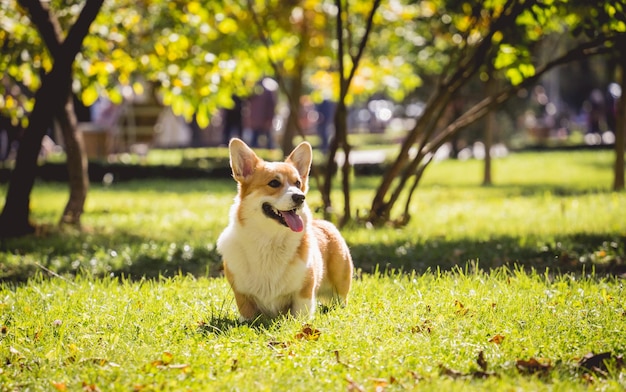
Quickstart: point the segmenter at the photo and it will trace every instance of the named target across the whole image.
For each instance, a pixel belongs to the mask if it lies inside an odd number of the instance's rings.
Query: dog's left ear
[[[293,150],[286,160],[286,162],[293,164],[296,168],[300,175],[303,180],[307,181],[312,161],[312,149],[311,145],[307,142],[302,142]]]

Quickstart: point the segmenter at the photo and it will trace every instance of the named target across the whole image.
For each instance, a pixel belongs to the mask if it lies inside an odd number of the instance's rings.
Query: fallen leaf
[[[55,381],[51,382],[52,386],[58,391],[67,391],[67,385],[63,382],[53,382]]]
[[[312,341],[317,341],[321,335],[321,331],[318,330],[312,327],[308,324],[304,324],[302,330],[297,334],[295,335],[296,339]]]
[[[545,372],[549,371],[552,367],[550,360],[543,359],[539,360],[535,358],[532,358],[528,360],[516,360],[516,366],[519,371],[525,373],[532,374],[540,372]]]
[[[469,309],[465,308],[465,307],[460,301],[456,300],[455,301],[455,309],[456,307],[455,313],[459,315],[464,315],[468,313]]]
[[[490,343],[501,344],[505,338],[506,337],[500,334],[496,334],[491,338],[489,340]]]
[[[98,392],[101,390],[94,384],[89,384],[83,381],[82,386],[83,391],[92,392]]]
[[[421,325],[419,325],[411,327],[411,333],[431,333],[431,324],[430,320],[424,320]]]
[[[161,359],[163,363],[163,364],[167,365],[171,363],[173,360],[173,354],[172,354],[168,352],[164,352],[162,355]]]
[[[623,366],[623,357],[620,355],[616,356],[609,352],[598,353],[600,354],[589,353],[584,355],[582,359],[579,361],[578,365],[583,368],[594,371],[599,372],[607,372],[608,370],[606,362],[609,361],[615,360],[618,367]]]

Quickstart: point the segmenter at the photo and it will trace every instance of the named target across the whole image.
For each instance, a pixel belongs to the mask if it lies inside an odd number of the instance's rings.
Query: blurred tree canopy
[[[121,0],[104,3],[73,62],[72,92],[88,107],[101,96],[120,103],[126,96],[142,93],[147,82],[157,84],[163,103],[188,120],[194,117],[200,126],[206,126],[218,109],[232,106],[232,95],[248,96],[257,81],[267,75],[277,79],[295,117],[300,93],[310,93],[314,100],[321,100],[325,93],[348,104],[366,100],[376,92],[399,102],[416,93],[426,97],[426,104],[404,142],[396,159],[381,180],[367,219],[374,224],[391,220],[391,210],[403,193],[407,204],[434,152],[445,142],[523,88],[537,82],[544,73],[561,64],[600,54],[615,56],[626,31],[624,0],[500,0],[478,1],[446,0],[383,0],[373,15],[369,39],[360,47],[373,2],[362,0],[340,1],[280,0],[194,1]],[[25,129],[33,119],[36,92],[42,87],[42,79],[51,72],[56,61],[34,25],[27,10],[17,0],[0,1],[0,73],[0,114],[6,127]],[[486,83],[494,78],[503,82],[481,101],[454,116],[445,115],[457,94],[471,83]],[[77,20],[85,2],[74,0],[51,0],[46,3],[66,32]],[[288,149],[298,126],[293,118],[288,123],[282,149]],[[546,49],[546,38],[562,37],[562,44]],[[342,96],[342,79],[353,72]],[[338,22],[344,23],[338,37],[336,27]],[[356,64],[356,52],[364,53]],[[347,43],[341,51],[338,42]]]
[[[404,213],[399,220],[400,224],[409,220],[408,207],[413,193],[436,151],[465,127],[477,121],[521,90],[538,82],[545,73],[560,65],[598,55],[617,56],[626,32],[625,1],[580,0],[525,1],[507,0],[495,0],[484,2],[447,1],[420,2],[420,7],[428,4],[429,8],[416,19],[416,26],[430,26],[427,30],[410,29],[422,32],[431,39],[415,49],[420,54],[438,57],[437,64],[418,68],[417,73],[432,76],[433,83],[426,106],[405,140],[397,157],[383,175],[366,220],[377,225],[392,220],[392,210],[402,195],[406,198]],[[448,110],[463,88],[475,81],[486,83],[495,78],[502,80],[485,98],[458,113],[450,115]],[[562,45],[547,47],[555,36],[563,38]]]
[[[306,92],[312,92],[315,99],[321,99],[324,88],[338,91],[334,45],[333,19],[337,11],[332,2],[300,1],[273,1],[263,2],[241,1],[121,1],[104,3],[75,62],[73,90],[87,107],[101,96],[120,103],[126,94],[143,92],[144,82],[158,83],[164,104],[171,106],[175,112],[189,119],[195,114],[201,126],[206,126],[218,108],[232,106],[231,94],[248,95],[263,76],[280,73],[288,86],[301,72],[306,78]],[[25,126],[33,106],[32,93],[41,85],[40,76],[52,68],[53,60],[24,9],[14,0],[0,2],[1,43],[0,68],[6,77],[0,89],[3,100],[0,113]],[[356,96],[387,90],[392,98],[401,99],[417,85],[419,79],[401,55],[385,51],[382,44],[377,57],[368,56],[348,98],[350,104]],[[81,1],[53,1],[48,4],[65,28],[70,25],[80,10]],[[399,22],[408,15],[399,2],[377,18],[378,30],[392,19]],[[353,19],[361,18],[369,9],[368,1],[358,1],[350,10]],[[386,42],[397,35],[386,35]]]

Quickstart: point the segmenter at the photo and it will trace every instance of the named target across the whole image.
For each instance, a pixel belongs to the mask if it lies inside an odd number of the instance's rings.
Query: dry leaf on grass
[[[586,354],[578,363],[578,366],[585,369],[601,373],[605,373],[608,371],[607,362],[615,361],[617,367],[619,368],[623,367],[623,355],[615,355],[610,352],[604,352],[598,354],[590,353]]]
[[[516,360],[516,366],[519,371],[523,373],[531,374],[540,373],[545,373],[552,369],[552,365],[550,360],[543,358],[539,359],[533,358],[528,359],[530,360]]]
[[[497,334],[488,340],[490,343],[501,344],[505,338],[506,337],[500,334]]]
[[[297,334],[295,335],[296,339],[311,341],[317,341],[321,335],[321,331],[312,327],[308,324],[304,324],[302,330]]]

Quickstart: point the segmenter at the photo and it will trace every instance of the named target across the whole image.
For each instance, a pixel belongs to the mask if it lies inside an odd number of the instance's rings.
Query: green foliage
[[[154,0],[132,1],[105,2],[75,63],[74,91],[88,106],[99,96],[106,96],[116,103],[134,94],[142,96],[144,82],[158,83],[163,102],[188,119],[195,113],[201,126],[206,126],[217,108],[231,106],[231,94],[247,95],[262,76],[275,73],[271,61],[288,81],[303,71],[308,90],[317,102],[329,90],[337,97],[336,39],[333,27],[337,11],[333,2],[285,2],[160,1]],[[496,65],[514,85],[535,73],[529,50],[551,34],[562,34],[568,30],[589,36],[626,31],[622,2],[561,0],[549,2],[532,2],[513,22],[495,29],[494,25],[502,14],[505,1],[469,2],[431,0],[422,2],[404,1],[384,2],[375,16],[372,36],[347,98],[348,103],[365,99],[373,93],[383,93],[395,100],[402,101],[428,80],[453,72],[465,53],[473,51],[484,39],[491,39],[494,47],[491,56],[477,59],[487,64],[496,58]],[[32,94],[40,84],[39,75],[51,69],[52,60],[36,30],[16,0],[0,2],[0,39],[3,49],[0,58],[0,71],[10,77],[11,85],[19,84],[28,90],[18,93],[0,84],[2,113],[24,125],[32,108]],[[364,20],[371,7],[370,1],[348,1],[348,22],[353,30],[347,40],[353,45],[363,33]],[[47,3],[66,33],[81,9],[81,1],[52,1]],[[352,66],[352,53],[346,53],[348,72]]]

